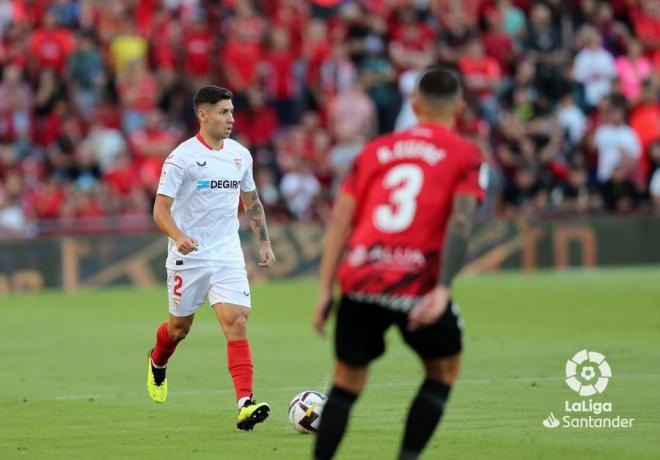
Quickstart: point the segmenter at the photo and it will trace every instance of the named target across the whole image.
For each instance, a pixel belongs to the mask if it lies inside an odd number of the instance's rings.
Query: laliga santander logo
[[[608,385],[609,379],[612,375],[611,369],[603,354],[593,351],[582,349],[566,362],[566,384],[581,396],[589,396],[603,393]]]
[[[557,417],[551,412],[549,416],[542,421],[542,426],[549,429],[562,428],[632,428],[635,418],[613,414],[613,403],[609,401],[595,401],[589,396],[601,394],[605,391],[612,375],[612,371],[603,354],[584,349],[579,351],[567,361],[565,369],[566,377],[565,381],[569,388],[585,398],[577,401],[564,400],[564,414]]]

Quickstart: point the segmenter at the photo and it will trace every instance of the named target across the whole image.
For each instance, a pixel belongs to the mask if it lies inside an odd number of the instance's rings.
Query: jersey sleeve
[[[364,160],[365,155],[368,153],[368,147],[365,147],[354,159],[348,172],[342,182],[340,189],[340,193],[347,194],[355,198],[358,198],[363,190],[365,179],[369,172],[367,169],[367,164]]]
[[[454,194],[457,195],[465,194],[475,196],[480,203],[484,198],[488,172],[481,153],[476,146],[471,146],[471,148],[467,149],[456,188]]]
[[[357,169],[357,158],[356,158],[350,168],[343,180],[340,189],[340,193],[348,194],[354,197],[356,195]]]
[[[175,198],[184,180],[184,169],[180,161],[169,158],[163,163],[159,186],[158,184],[157,194],[164,195],[173,198]]]
[[[250,155],[248,155],[249,160],[246,167],[244,174],[242,178],[240,187],[241,191],[248,192],[255,190],[256,186],[253,175],[253,163],[252,159]]]

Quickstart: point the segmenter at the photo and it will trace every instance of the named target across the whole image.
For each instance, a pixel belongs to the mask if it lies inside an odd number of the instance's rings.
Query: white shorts
[[[167,270],[168,299],[169,311],[172,315],[180,317],[192,315],[204,302],[208,296],[210,306],[219,303],[230,303],[251,308],[250,291],[246,270],[241,267],[201,267],[182,270]]]

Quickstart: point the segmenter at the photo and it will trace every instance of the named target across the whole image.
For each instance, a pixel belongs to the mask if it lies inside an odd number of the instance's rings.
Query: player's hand
[[[263,267],[268,268],[276,261],[271,245],[269,241],[263,241],[261,245],[259,253],[260,253],[260,261],[258,265]]]
[[[184,235],[179,239],[175,241],[177,249],[181,254],[185,255],[193,251],[196,251],[199,247],[198,241],[190,237]]]
[[[422,298],[417,306],[411,310],[408,316],[408,330],[413,331],[432,324],[439,320],[441,316],[445,313],[450,296],[450,290],[442,286],[438,286]]]
[[[332,307],[333,302],[332,291],[330,290],[322,290],[319,294],[314,311],[313,322],[313,326],[319,335],[324,336],[325,334],[325,325]]]

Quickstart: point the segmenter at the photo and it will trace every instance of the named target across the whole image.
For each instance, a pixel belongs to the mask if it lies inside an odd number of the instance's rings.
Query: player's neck
[[[224,139],[220,137],[216,139],[208,134],[204,129],[200,129],[198,135],[206,146],[211,148],[213,150],[220,150],[223,146]]]
[[[430,124],[443,127],[450,130],[454,129],[456,122],[454,116],[448,117],[437,116],[435,117],[419,117],[419,124]]]

